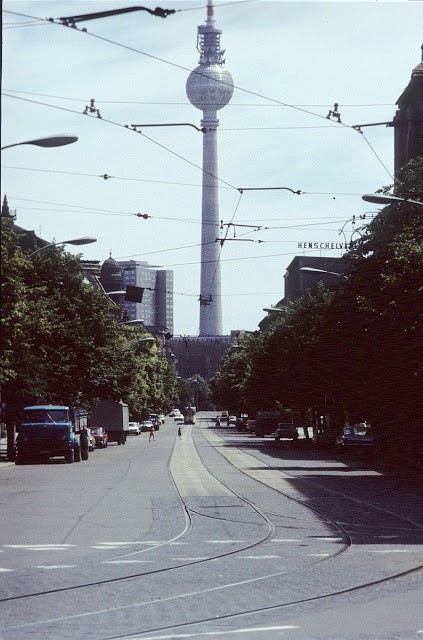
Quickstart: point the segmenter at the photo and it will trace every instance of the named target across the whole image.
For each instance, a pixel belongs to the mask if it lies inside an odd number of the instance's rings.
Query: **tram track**
[[[186,562],[149,571],[143,571],[135,574],[118,576],[114,578],[33,593],[14,596],[0,600],[0,602],[7,602],[86,589],[162,574],[222,560],[248,550],[256,549],[270,541],[278,529],[283,528],[279,521],[287,516],[282,513],[274,512],[261,508],[223,483],[220,477],[219,482],[223,484],[244,507],[253,510],[265,524],[267,532],[254,542],[223,553],[214,554],[200,560]],[[342,524],[323,512],[290,495],[279,492],[283,497],[293,501],[312,512],[320,522],[333,529],[342,541],[335,552],[324,558],[310,560],[299,567],[255,576],[249,579],[227,583],[170,596],[136,602],[116,608],[115,610],[140,609],[158,604],[171,603],[219,592],[229,591],[237,586],[258,584],[262,581],[275,580],[286,574],[300,574],[310,567],[338,557],[351,548],[353,541],[349,531]],[[198,625],[233,619],[319,601],[382,584],[416,572],[422,569],[420,565],[400,572],[393,573],[382,578],[352,585],[346,588],[331,590],[299,599],[288,600],[258,607],[246,607],[235,612],[220,612],[218,616],[199,617],[190,621],[144,629],[122,635],[103,635],[100,640],[116,640],[126,638],[144,637],[148,634],[158,634],[185,628],[192,628]],[[243,521],[225,516],[219,516],[193,507],[188,500],[181,495],[176,487],[180,504],[186,515],[186,524],[184,529],[179,535],[161,543],[160,546],[170,545],[172,541],[188,536],[196,527],[195,518],[205,518],[238,525]],[[58,620],[74,620],[102,614],[104,611],[94,610],[58,619],[54,618],[35,622],[29,626],[39,626],[51,624]],[[148,553],[157,549],[158,545],[135,553]],[[229,505],[215,505],[212,510],[224,509]],[[402,519],[408,525],[417,526],[416,523]],[[310,522],[305,519],[301,524],[309,527]],[[22,625],[8,627],[18,630]],[[168,460],[168,470],[170,474],[170,464]],[[247,525],[252,523],[246,519]],[[367,501],[366,506],[372,506]],[[401,529],[408,530],[408,526]]]

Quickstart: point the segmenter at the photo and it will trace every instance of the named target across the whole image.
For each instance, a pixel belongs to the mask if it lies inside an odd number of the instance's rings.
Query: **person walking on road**
[[[179,427],[178,430],[178,436],[180,439],[182,434],[181,431],[181,427]]]
[[[153,440],[155,439],[154,426],[152,425],[150,429],[149,436],[149,442],[152,438]]]

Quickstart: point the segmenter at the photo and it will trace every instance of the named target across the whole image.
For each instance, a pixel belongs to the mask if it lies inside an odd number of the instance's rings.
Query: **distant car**
[[[251,433],[255,434],[256,430],[256,421],[251,419],[250,419],[246,421],[245,430],[247,433]]]
[[[165,420],[165,416],[162,412],[160,415],[159,413],[159,419],[162,424],[164,424]]]
[[[153,423],[153,425],[155,430],[159,430],[160,426],[160,420],[158,414],[149,414],[149,418]]]
[[[182,421],[182,422],[184,421],[184,417],[182,413],[177,413],[179,414],[175,414],[174,419],[174,421]]]
[[[140,431],[143,432],[149,432],[153,426],[154,429],[154,426],[151,420],[146,420],[142,422],[140,426]]]
[[[91,428],[91,432],[94,438],[96,448],[103,448],[107,447],[108,441],[108,436],[106,430],[100,427],[96,428]]]
[[[228,425],[236,426],[236,421],[237,420],[236,416],[231,415],[231,416],[228,417]]]
[[[343,427],[341,434],[336,438],[336,445],[339,447],[345,447],[349,449],[372,449],[375,443],[375,439],[371,434],[369,426],[365,423],[361,423],[350,426]]]
[[[128,435],[134,435],[138,436],[140,433],[140,426],[138,422],[129,422],[128,431]]]
[[[236,427],[237,431],[241,432],[246,430],[246,425],[248,418],[248,414],[242,414],[236,418]]]
[[[175,415],[177,415],[181,413],[180,410],[175,408],[176,409],[172,409],[172,410],[169,414],[170,417],[175,417]]]
[[[95,439],[91,429],[90,428],[86,428],[88,436],[88,447],[90,452],[93,452],[95,448]]]
[[[280,439],[285,439],[298,440],[298,426],[293,423],[278,423],[277,427],[275,431],[275,441],[280,441]]]
[[[229,416],[228,411],[222,411],[220,416],[221,422],[228,422]]]

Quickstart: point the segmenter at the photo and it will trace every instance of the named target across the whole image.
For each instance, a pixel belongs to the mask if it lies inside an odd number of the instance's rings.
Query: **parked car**
[[[88,447],[90,452],[93,452],[95,448],[95,439],[91,429],[87,427],[86,428],[86,429],[88,437]]]
[[[221,422],[228,422],[229,416],[229,415],[228,411],[222,411],[221,414],[220,418]]]
[[[251,419],[250,419],[246,421],[245,430],[246,432],[251,434],[255,434],[256,430],[256,421]]]
[[[231,414],[228,418],[228,425],[236,426],[236,421],[237,420],[236,416],[232,415]]]
[[[152,422],[155,430],[159,430],[160,426],[160,420],[158,414],[155,414],[151,413],[150,415],[149,413],[149,418]]]
[[[298,440],[298,425],[291,423],[278,423],[277,427],[275,431],[275,441],[280,441],[280,439],[285,439]]]
[[[138,422],[129,422],[128,435],[134,435],[138,436],[140,433],[140,426]]]
[[[248,414],[242,414],[236,418],[236,427],[237,431],[241,432],[246,430],[246,425],[248,418]]]
[[[140,430],[142,432],[149,432],[153,426],[154,429],[154,426],[151,420],[146,420],[142,422],[141,421]]]
[[[341,434],[336,438],[336,445],[339,447],[344,447],[352,449],[373,449],[375,442],[375,440],[371,433],[370,428],[366,423],[361,423],[350,426],[343,427]]]
[[[103,448],[107,447],[108,441],[108,436],[106,431],[102,427],[99,427],[95,428],[91,428],[91,432],[94,438],[96,448]]]

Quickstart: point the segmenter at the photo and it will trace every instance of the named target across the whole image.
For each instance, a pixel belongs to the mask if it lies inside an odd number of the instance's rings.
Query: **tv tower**
[[[197,47],[200,54],[199,65],[189,75],[186,85],[186,93],[191,103],[203,112],[201,123],[203,130],[202,228],[201,251],[200,321],[199,336],[223,335],[222,319],[220,256],[219,231],[218,178],[217,142],[217,128],[219,124],[216,112],[228,104],[233,94],[234,88],[231,75],[224,67],[223,51],[220,47],[220,36],[222,32],[215,28],[213,1],[207,0],[207,19],[205,25],[198,26]]]

